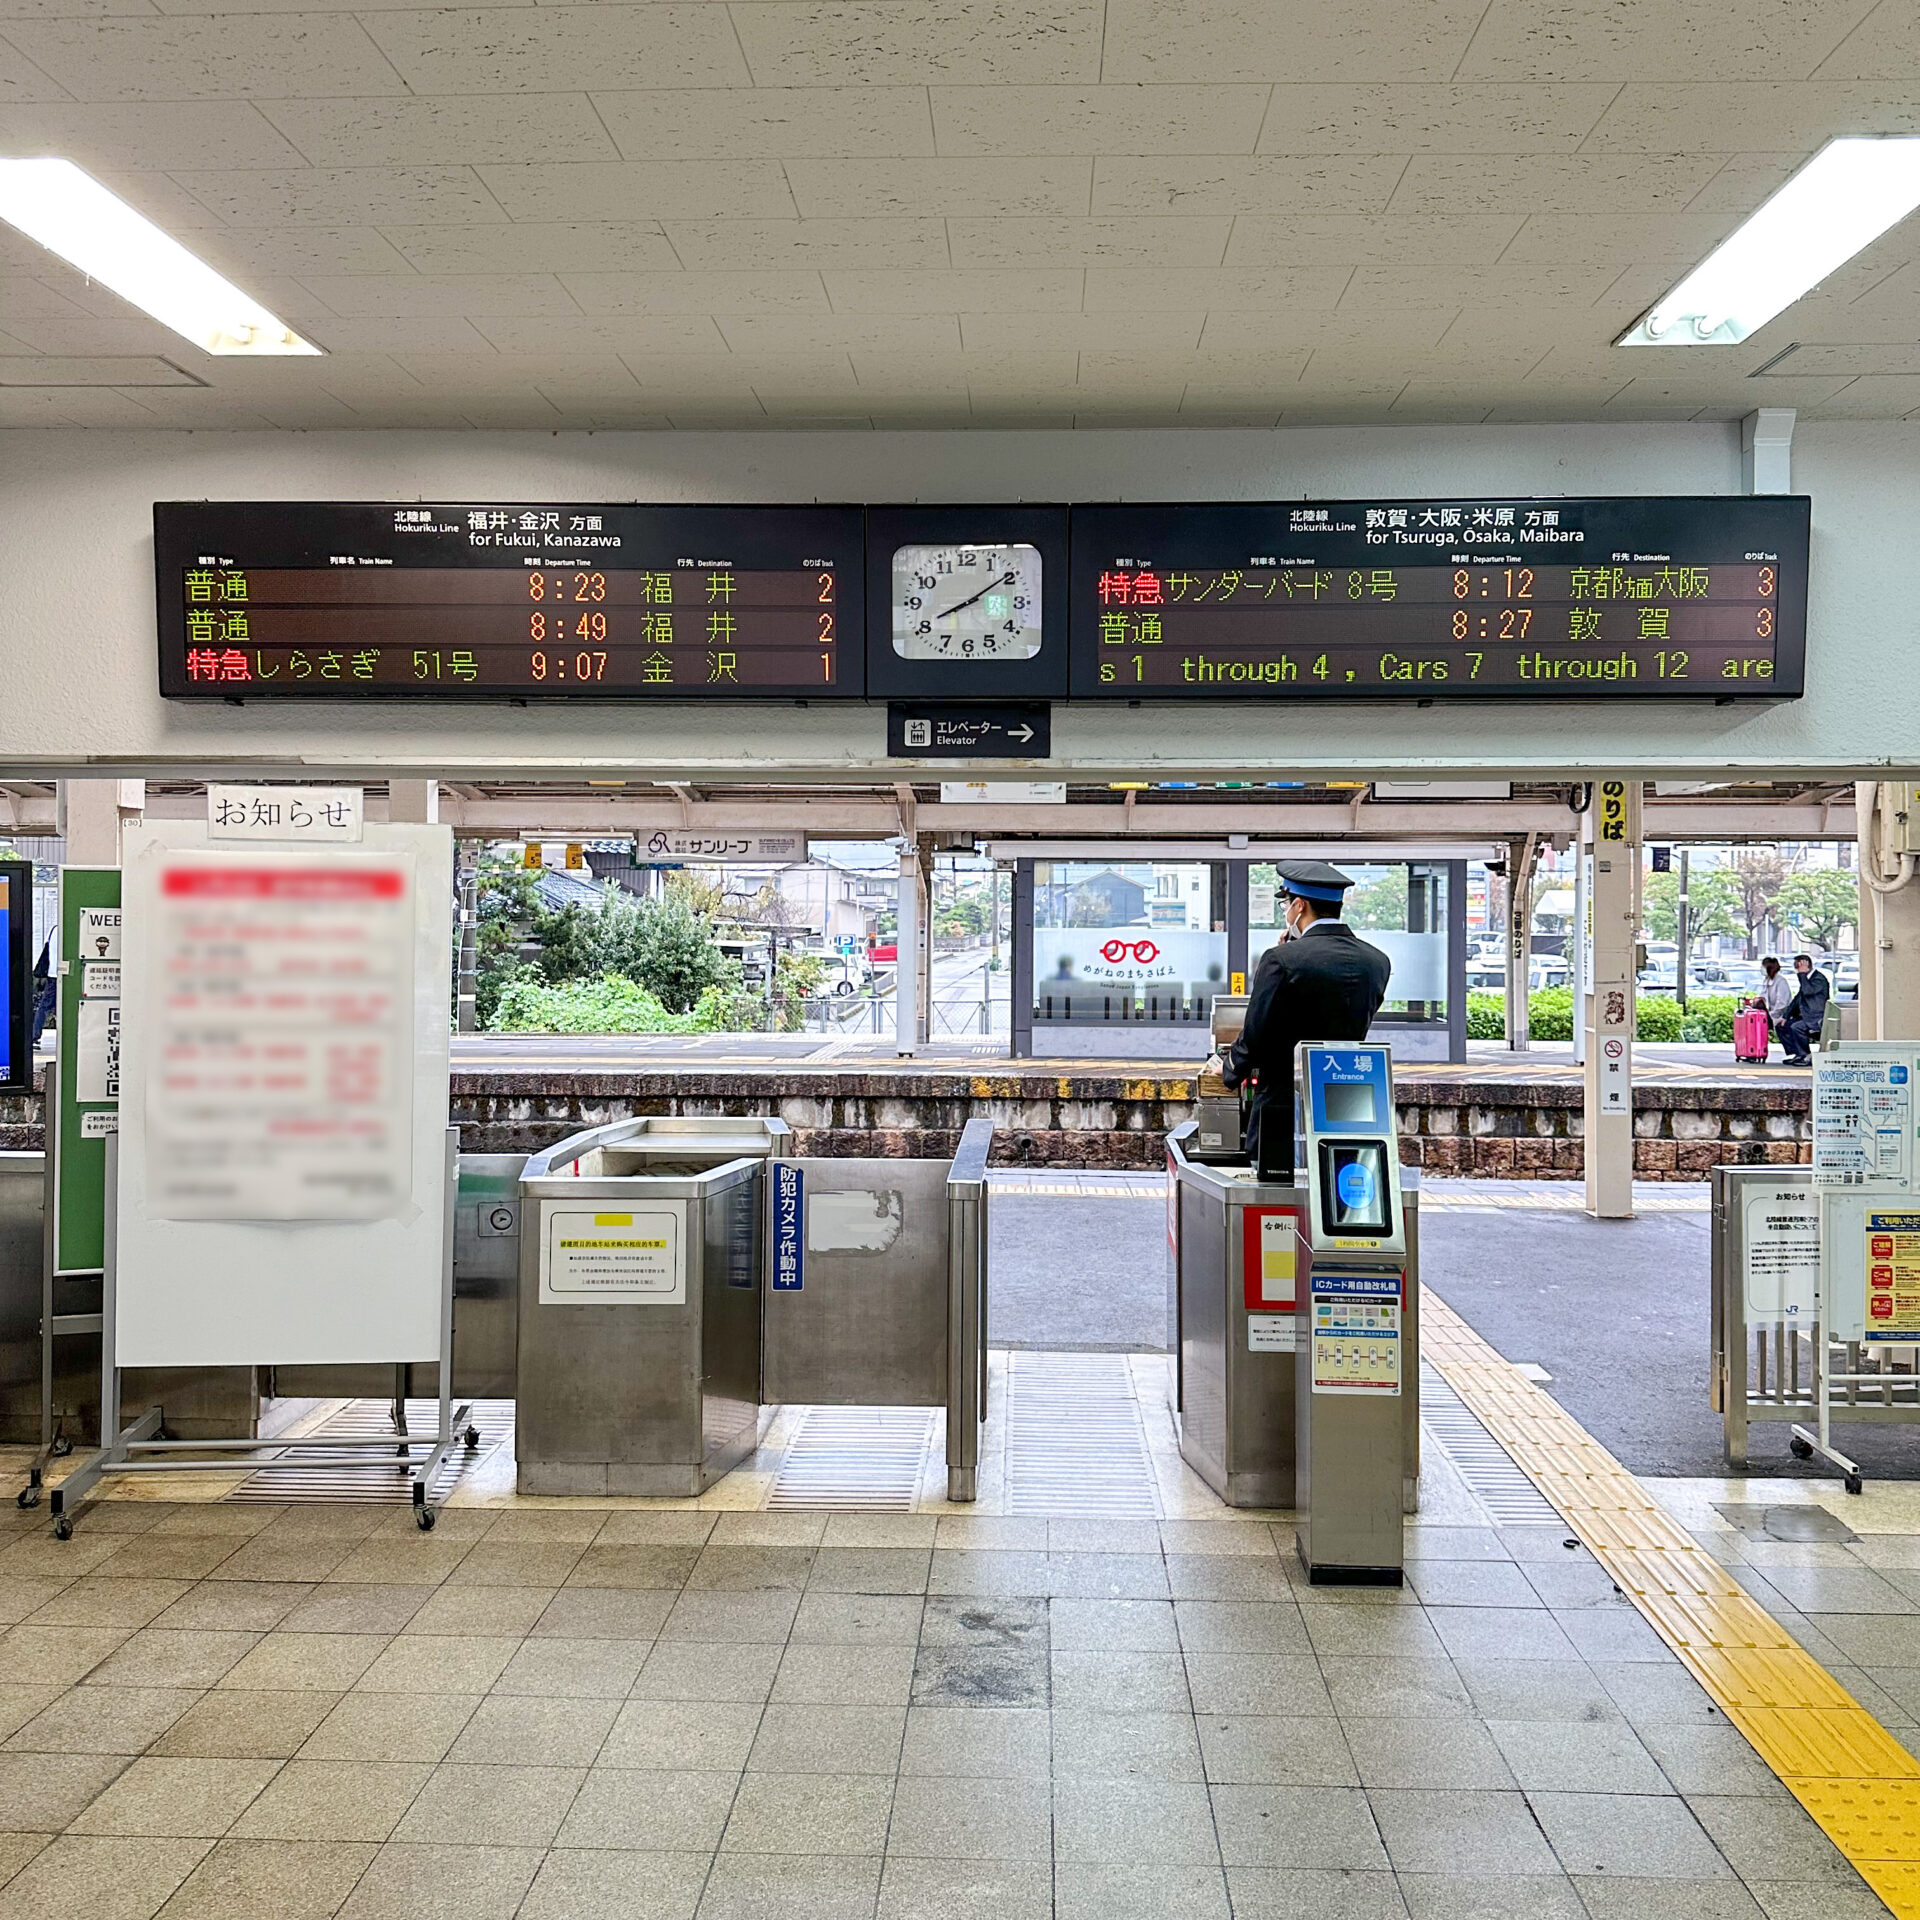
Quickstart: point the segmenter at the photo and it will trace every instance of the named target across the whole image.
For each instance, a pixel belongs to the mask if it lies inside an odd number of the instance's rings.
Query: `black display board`
[[[864,532],[860,507],[157,503],[154,510],[162,694],[217,699],[401,697],[715,700],[864,698]]]
[[[33,917],[33,868],[30,862],[0,860],[0,1091],[31,1090],[33,1067],[31,1024],[33,995],[31,942]]]
[[[1810,501],[1798,496],[1677,498],[1388,500],[1320,503],[1082,506],[1072,512],[1071,698],[1288,702],[1304,699],[1508,698],[1599,701],[1638,697],[1792,697],[1803,693]]]

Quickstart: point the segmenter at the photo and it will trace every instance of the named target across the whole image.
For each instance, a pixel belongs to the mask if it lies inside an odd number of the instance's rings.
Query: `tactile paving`
[[[1595,1555],[1613,1579],[1891,1911],[1903,1920],[1920,1920],[1920,1764],[1712,1558],[1567,1411],[1509,1364],[1430,1291],[1422,1291],[1423,1353]]]

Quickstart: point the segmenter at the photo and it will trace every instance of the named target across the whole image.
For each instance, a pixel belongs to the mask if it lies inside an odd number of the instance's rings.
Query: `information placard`
[[[1072,515],[1071,690],[1073,698],[1260,700],[1499,697],[1589,701],[1636,697],[1788,697],[1802,694],[1810,502],[1797,496],[1405,500],[1076,507]]]
[[[1824,1187],[1866,1186],[1871,1183],[1906,1184],[1911,1168],[1911,1069],[1904,1060],[1849,1053],[1819,1056],[1815,1062],[1812,1099],[1814,1183]]]
[[[735,701],[762,698],[860,698],[864,692],[863,512],[853,507],[431,504],[159,503],[154,506],[161,692],[169,697],[223,699],[406,697]]]

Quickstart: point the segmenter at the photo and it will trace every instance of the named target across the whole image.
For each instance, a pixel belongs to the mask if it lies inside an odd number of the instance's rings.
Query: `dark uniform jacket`
[[[1300,1041],[1362,1041],[1386,993],[1391,964],[1385,953],[1358,938],[1342,920],[1320,920],[1298,938],[1275,945],[1263,955],[1256,969],[1244,1029],[1225,1057],[1225,1079],[1234,1087],[1257,1075],[1249,1123],[1248,1152],[1262,1172],[1283,1178],[1292,1172],[1294,1137],[1294,1052]]]
[[[1784,1015],[1784,1021],[1801,1021],[1816,1034],[1823,1023],[1830,994],[1830,979],[1816,966],[1799,979],[1798,988]]]

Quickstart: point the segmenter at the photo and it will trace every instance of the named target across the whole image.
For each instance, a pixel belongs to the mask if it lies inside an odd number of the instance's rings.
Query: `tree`
[[[1405,865],[1390,867],[1382,876],[1355,886],[1348,895],[1343,918],[1356,929],[1403,930],[1407,927],[1408,903],[1408,874]]]
[[[1702,868],[1691,872],[1689,882],[1690,930],[1692,939],[1746,934],[1742,893],[1737,875],[1725,868]],[[1643,890],[1644,925],[1652,938],[1662,941],[1678,941],[1678,872],[1648,873]]]
[[[689,1012],[708,988],[727,986],[737,975],[714,939],[709,922],[697,915],[682,894],[671,891],[643,907],[634,964],[636,977],[655,994],[670,1013]]]
[[[1858,878],[1852,873],[1833,868],[1819,868],[1791,874],[1783,882],[1774,901],[1774,915],[1816,948],[1834,948],[1843,929],[1857,924],[1859,913]]]
[[[1774,904],[1789,872],[1789,864],[1777,847],[1756,846],[1744,850],[1734,857],[1733,870],[1740,888],[1740,926],[1746,937],[1746,952],[1749,959],[1756,957],[1762,928],[1774,915]]]

